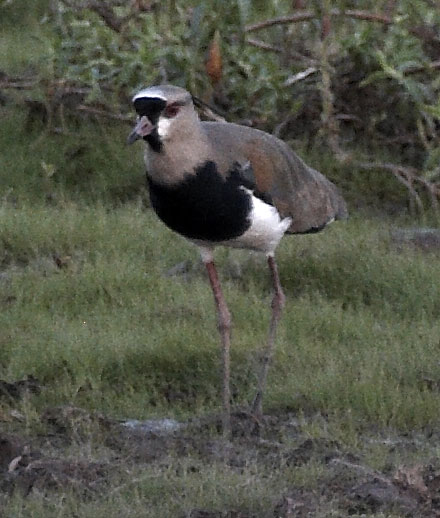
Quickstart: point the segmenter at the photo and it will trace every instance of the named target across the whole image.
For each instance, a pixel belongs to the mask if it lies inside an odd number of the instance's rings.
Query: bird
[[[151,206],[165,225],[197,246],[208,275],[215,302],[222,349],[223,399],[222,429],[225,437],[231,437],[230,349],[231,343],[231,315],[224,297],[214,260],[214,249],[219,246],[247,249],[266,254],[273,290],[268,338],[263,353],[256,394],[250,408],[252,415],[259,419],[262,415],[262,404],[269,368],[273,355],[277,328],[286,299],[281,283],[274,252],[285,234],[302,234],[319,232],[335,220],[345,219],[348,213],[345,201],[334,184],[322,174],[306,164],[285,142],[272,135],[257,129],[228,122],[201,121],[195,107],[194,98],[186,89],[172,85],[156,85],[139,90],[131,100],[137,116],[137,121],[127,140],[130,145],[139,139],[145,142],[144,156]]]

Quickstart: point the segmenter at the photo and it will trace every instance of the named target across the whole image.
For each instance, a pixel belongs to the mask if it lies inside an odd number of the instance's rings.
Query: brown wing
[[[345,202],[334,184],[319,172],[308,166],[283,142],[275,138],[270,144],[271,149],[263,149],[262,143],[257,147],[255,141],[248,151],[249,159],[253,167],[257,189],[268,192],[282,217],[290,216],[293,220],[288,232],[297,233],[308,232],[320,230],[333,220],[347,218],[347,210]]]
[[[257,190],[271,200],[283,217],[290,216],[293,220],[288,232],[295,233],[313,232],[322,229],[329,222],[347,217],[347,210],[345,202],[334,184],[317,171],[305,164],[298,155],[291,150],[284,142],[266,133],[250,128],[233,124],[207,123],[212,127],[208,130],[214,137],[219,149],[223,148],[223,156],[228,155],[230,164],[237,157],[242,160],[248,160],[252,167],[246,169],[246,180],[252,180],[252,173]]]

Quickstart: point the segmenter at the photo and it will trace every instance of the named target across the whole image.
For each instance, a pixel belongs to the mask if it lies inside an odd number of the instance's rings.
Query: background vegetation
[[[215,1],[209,2],[136,0],[132,2],[80,0],[63,0],[59,2],[37,2],[31,13],[26,3],[16,0],[2,3],[2,17],[9,26],[4,55],[11,63],[4,69],[3,88],[24,90],[28,125],[41,121],[50,129],[66,132],[77,118],[105,117],[124,120],[131,118],[129,100],[136,89],[147,84],[170,82],[186,87],[203,100],[209,102],[230,120],[244,122],[276,133],[284,138],[326,151],[325,163],[336,159],[339,179],[358,203],[367,198],[369,203],[401,201],[407,195],[420,211],[426,202],[436,205],[438,194],[439,156],[439,33],[440,14],[433,1],[382,0],[378,2],[282,1]],[[31,58],[34,66],[22,67],[18,77],[8,74]],[[21,27],[38,24],[37,31],[30,31],[24,38]],[[370,183],[374,182],[373,196]]]
[[[0,511],[6,516],[180,516],[203,517],[293,516],[289,500],[299,501],[305,510],[313,499],[313,516],[403,516],[395,495],[382,503],[352,496],[359,474],[386,480],[389,487],[415,491],[419,515],[436,510],[427,477],[437,481],[438,423],[440,294],[436,281],[440,274],[435,230],[414,235],[404,227],[437,225],[439,146],[439,8],[431,1],[211,1],[167,0],[29,2],[10,0],[0,3],[0,462]],[[141,148],[128,150],[124,143],[133,119],[129,98],[139,87],[164,81],[184,86],[226,118],[273,132],[288,141],[306,160],[334,180],[350,202],[351,219],[321,234],[284,239],[278,253],[280,269],[288,300],[265,402],[268,419],[259,439],[237,434],[228,449],[218,441],[215,421],[202,421],[220,407],[219,349],[211,294],[194,248],[162,226],[149,209],[144,186]],[[218,251],[218,261],[234,323],[232,370],[235,407],[245,408],[255,389],[258,353],[267,329],[271,290],[263,262],[245,252]],[[192,419],[195,429],[169,442],[122,435],[120,422],[154,418]],[[328,455],[336,450],[340,464],[329,464]],[[19,437],[14,456],[3,452]]]

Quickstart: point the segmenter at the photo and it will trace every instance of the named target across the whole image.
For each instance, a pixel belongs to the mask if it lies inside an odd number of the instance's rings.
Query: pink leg
[[[218,328],[220,333],[222,345],[223,369],[223,433],[228,439],[231,435],[230,408],[230,340],[231,318],[227,305],[222,292],[216,268],[212,259],[205,263],[215,300],[218,318]]]
[[[256,395],[252,405],[252,412],[257,416],[262,416],[262,399],[266,384],[269,367],[272,360],[277,327],[279,321],[281,317],[282,311],[285,304],[285,298],[280,281],[277,266],[273,256],[268,256],[268,264],[271,274],[274,294],[271,305],[272,309],[272,313],[268,338],[267,345],[262,358],[262,369],[258,381],[258,387]]]

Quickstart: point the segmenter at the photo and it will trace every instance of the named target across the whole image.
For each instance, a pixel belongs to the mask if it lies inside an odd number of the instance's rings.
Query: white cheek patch
[[[169,133],[169,129],[172,122],[172,120],[161,116],[158,121],[157,128],[158,134],[163,140],[167,137]]]

